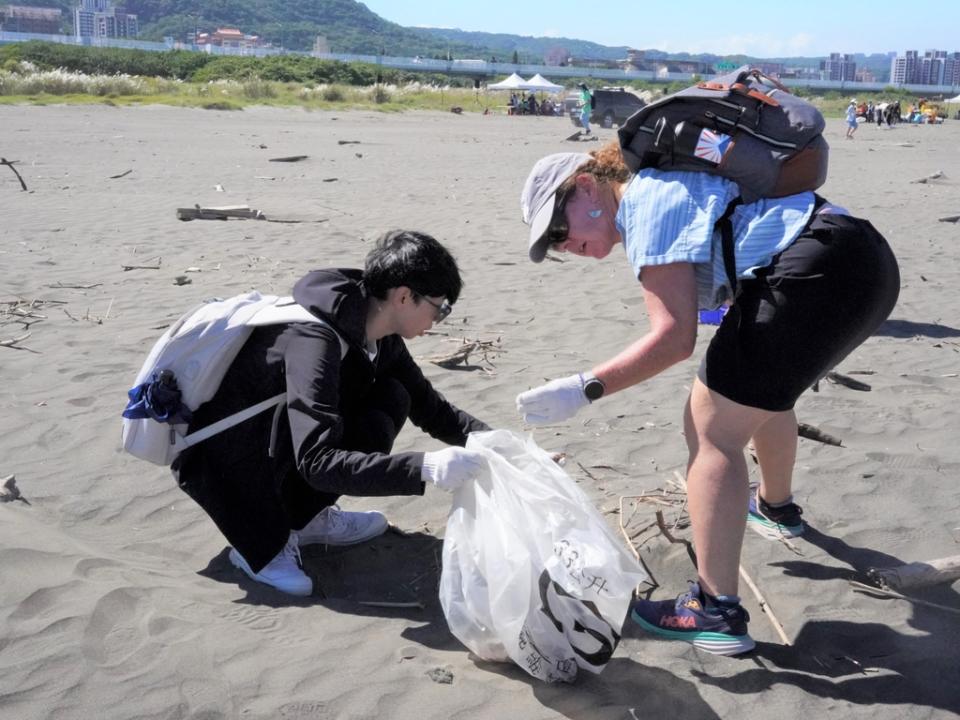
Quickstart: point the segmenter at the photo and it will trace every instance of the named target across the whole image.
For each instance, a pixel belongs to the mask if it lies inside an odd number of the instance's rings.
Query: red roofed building
[[[234,28],[219,28],[212,33],[201,32],[197,34],[196,43],[199,45],[213,45],[225,47],[242,48],[259,47],[263,45],[260,37],[256,35],[247,35],[238,29]]]

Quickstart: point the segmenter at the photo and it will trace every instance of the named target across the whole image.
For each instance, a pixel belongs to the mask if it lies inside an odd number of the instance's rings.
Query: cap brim
[[[529,248],[529,258],[535,263],[540,263],[545,259],[549,246],[549,239],[546,233],[553,215],[555,204],[556,195],[552,194],[536,213],[530,225]]]

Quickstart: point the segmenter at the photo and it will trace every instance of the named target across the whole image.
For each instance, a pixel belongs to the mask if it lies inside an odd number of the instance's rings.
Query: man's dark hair
[[[366,259],[364,271],[364,283],[372,296],[384,299],[389,289],[404,286],[421,296],[445,298],[451,305],[457,301],[462,287],[462,282],[456,262],[450,253],[432,236],[417,231],[391,230],[380,237]]]

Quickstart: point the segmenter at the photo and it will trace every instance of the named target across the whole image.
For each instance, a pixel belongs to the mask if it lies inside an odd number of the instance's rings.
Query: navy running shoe
[[[698,582],[691,582],[689,591],[679,596],[676,600],[656,601],[639,600],[634,603],[631,612],[631,619],[645,630],[668,639],[682,640],[713,654],[724,655],[735,655],[750,651],[756,646],[746,629],[750,614],[739,604],[718,602],[707,605]]]
[[[804,531],[804,526],[801,516],[803,511],[799,506],[792,502],[776,507],[768,505],[759,495],[759,490],[750,496],[747,518],[747,525],[762,536],[770,539],[791,538],[801,536]]]

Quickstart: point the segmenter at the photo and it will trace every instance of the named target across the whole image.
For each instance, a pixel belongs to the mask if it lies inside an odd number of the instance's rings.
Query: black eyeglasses
[[[569,229],[565,214],[565,206],[570,197],[574,194],[571,190],[562,193],[558,192],[555,201],[553,213],[545,234],[547,237],[549,247],[554,248],[566,242],[568,235]]]
[[[435,308],[436,312],[435,317],[435,322],[440,323],[452,313],[452,306],[445,300],[440,303],[435,303],[425,296],[417,294],[416,297],[422,299],[430,305]]]

